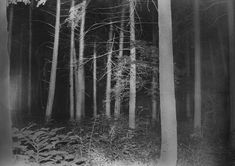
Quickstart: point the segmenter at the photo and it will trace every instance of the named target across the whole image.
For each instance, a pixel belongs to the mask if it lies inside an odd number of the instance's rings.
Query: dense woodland
[[[0,166],[11,165],[49,165],[72,166],[78,165],[111,166],[137,165],[180,166],[224,166],[235,165],[235,79],[234,71],[235,67],[235,0],[96,0],[2,0],[0,4],[0,117]]]

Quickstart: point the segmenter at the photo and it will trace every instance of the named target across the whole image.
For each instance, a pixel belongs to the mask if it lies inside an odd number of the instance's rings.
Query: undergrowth
[[[81,123],[71,122],[64,127],[53,126],[49,126],[40,127],[34,124],[33,124],[21,129],[14,128],[13,138],[14,144],[14,153],[16,161],[33,166],[36,165],[59,165],[63,166],[86,165],[102,166],[107,165],[130,165],[134,163],[141,165],[147,164],[153,159],[158,158],[159,152],[160,139],[155,128],[151,126],[148,119],[141,118],[137,118],[137,123],[138,125],[136,130],[130,130],[127,125],[127,119],[122,116],[118,119],[108,119],[104,116],[100,116],[94,119]]]

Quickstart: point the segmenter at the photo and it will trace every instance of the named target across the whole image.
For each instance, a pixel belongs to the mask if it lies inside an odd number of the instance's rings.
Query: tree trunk
[[[230,61],[229,68],[230,66],[229,73],[230,77],[229,81],[230,87],[230,125],[231,141],[231,145],[232,149],[235,149],[235,110],[235,78],[234,74],[235,68],[235,46],[234,48],[235,42],[234,17],[234,1],[232,0],[228,0],[228,4],[227,2],[228,8],[228,19],[229,37],[229,63]]]
[[[135,118],[136,100],[136,59],[135,36],[135,4],[135,0],[130,0],[129,8],[130,26],[130,58],[131,62],[130,71],[130,88],[129,105],[129,128],[134,129],[135,129]]]
[[[156,65],[153,69],[152,84],[152,88],[151,86],[152,92],[152,99],[151,97],[152,101],[152,122],[155,124],[158,120],[159,122],[159,119],[157,115],[158,104],[157,99],[157,92],[158,76],[157,69]],[[158,57],[157,53],[155,47],[156,49],[157,43],[156,44],[157,40],[157,31],[154,24],[153,24],[152,33],[153,37],[152,42],[153,46],[152,53],[154,58],[155,56],[156,60]],[[154,16],[153,17],[153,22],[155,23]]]
[[[32,71],[32,16],[33,4],[33,0],[32,0],[29,7],[29,43],[28,54],[29,52],[28,59],[28,79],[27,77],[28,81],[28,95],[27,106],[29,115],[32,115],[31,104],[32,94],[31,96],[32,88],[32,73],[31,75]]]
[[[0,135],[1,133],[0,142],[0,165],[8,165],[5,163],[8,163],[12,158],[11,131],[11,126],[10,105],[9,93],[10,73],[10,64],[8,50],[8,45],[7,47],[8,41],[7,22],[6,9],[7,5],[7,1],[3,0],[4,1],[0,1],[0,37],[0,54],[1,52],[0,61],[0,92]]]
[[[185,60],[186,66],[186,74],[187,82],[186,97],[186,115],[189,120],[192,116],[191,107],[191,80],[190,82],[191,78],[191,62],[190,45],[189,40],[190,42],[190,37],[188,37],[188,41],[186,43],[187,48],[185,49],[187,50],[186,53],[187,53],[186,56]]]
[[[224,43],[223,36],[224,32],[221,31],[223,30],[219,28],[217,31],[218,33],[219,42],[219,46],[221,58],[222,62],[221,60],[223,66],[224,74],[225,78],[227,78],[228,74],[228,64],[226,55],[224,47]]]
[[[113,39],[113,26],[111,22],[110,27],[109,35],[108,48],[108,52],[109,50],[107,61],[107,72],[106,89],[106,99],[105,103],[106,109],[106,115],[109,119],[111,116],[111,84],[112,68],[112,58],[113,42],[114,42]]]
[[[76,53],[75,49],[74,30],[74,21],[72,21],[71,28],[71,33],[70,50],[70,73],[69,78],[70,84],[69,88],[70,86],[70,119],[71,121],[74,120],[74,58]],[[72,0],[71,3],[71,7],[74,7],[74,2],[75,4],[74,0]]]
[[[52,63],[51,68],[51,72],[50,77],[48,97],[46,109],[46,121],[48,121],[50,120],[52,116],[52,112],[54,97],[55,92],[56,78],[57,63],[58,57],[59,40],[60,24],[60,0],[57,0],[56,15],[55,32],[54,42],[53,51]]]
[[[93,59],[93,115],[96,119],[97,115],[97,90],[96,85],[97,75],[96,77],[97,73],[96,75],[97,68],[97,64],[96,60],[97,56],[96,49],[96,43],[94,43]]]
[[[122,71],[120,70],[118,71],[117,72],[117,80],[115,90],[115,102],[114,113],[116,118],[120,116],[121,102],[121,79]],[[123,6],[122,10],[121,19],[120,31],[119,42],[119,51],[118,60],[120,61],[121,57],[122,59],[123,53],[124,37],[124,21],[125,13],[125,9]]]
[[[171,0],[158,0],[158,4],[159,38],[159,71],[160,93],[160,99],[161,121],[161,154],[160,159],[158,165],[161,166],[176,166],[177,158],[177,132],[176,109],[175,91],[174,78],[174,68],[173,57],[172,34],[172,29],[171,6]]]
[[[200,19],[199,8],[200,0],[195,0],[194,3],[194,41],[195,49],[194,47],[195,61],[195,74],[194,97],[194,129],[196,134],[198,134],[198,136],[201,136],[201,55],[200,36]]]
[[[84,34],[85,25],[86,7],[86,0],[83,0],[82,5],[83,6],[82,9],[81,14],[82,12],[81,20],[80,31],[79,56],[77,72],[77,87],[76,109],[76,120],[79,121],[80,121],[82,116],[85,116],[85,83],[84,66],[84,40],[85,32]]]

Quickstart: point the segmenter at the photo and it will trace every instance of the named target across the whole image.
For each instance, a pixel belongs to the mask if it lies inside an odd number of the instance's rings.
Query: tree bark
[[[129,105],[129,128],[134,129],[135,129],[135,119],[136,101],[136,59],[135,36],[135,4],[135,0],[130,0],[129,3],[129,8],[130,26],[130,58],[131,62],[130,71],[130,88]]]
[[[174,79],[174,70],[173,55],[172,32],[172,28],[171,5],[171,0],[158,0],[158,10],[159,32],[159,66],[160,98],[161,122],[161,154],[158,166],[176,166],[177,158],[177,131],[176,110],[175,90]]]
[[[29,53],[28,58],[28,79],[27,77],[28,81],[28,95],[27,106],[29,115],[32,115],[31,108],[32,92],[31,94],[32,90],[32,73],[31,75],[32,71],[32,17],[33,3],[34,1],[32,0],[29,7],[29,42],[28,55]]]
[[[85,35],[84,31],[85,27],[86,6],[86,0],[83,0],[82,5],[83,6],[82,8],[81,15],[82,13],[81,20],[80,30],[79,51],[79,56],[77,72],[77,88],[76,109],[76,120],[79,121],[81,120],[82,116],[85,116],[85,85],[84,60],[84,39]]]
[[[60,0],[57,0],[56,15],[55,32],[54,42],[53,51],[52,63],[51,68],[51,72],[50,77],[48,97],[46,109],[46,121],[48,121],[50,120],[52,116],[52,113],[54,98],[55,93],[56,77],[57,63],[58,59],[58,55],[59,41],[60,23],[60,4],[61,6]]]
[[[75,48],[75,44],[74,35],[75,37],[74,30],[74,21],[72,21],[71,28],[71,33],[70,50],[70,73],[69,78],[70,84],[69,88],[70,86],[70,119],[71,121],[74,120],[74,58],[76,53]],[[74,7],[74,2],[75,4],[74,0],[71,0],[71,7]]]
[[[113,39],[113,26],[111,22],[110,26],[108,46],[109,53],[108,51],[107,66],[107,72],[106,89],[106,99],[105,103],[106,109],[106,115],[109,119],[111,116],[111,84],[112,68],[112,58],[113,42],[114,42]]]
[[[97,76],[97,64],[96,60],[97,56],[96,49],[96,43],[94,43],[93,59],[93,115],[96,119],[97,115],[97,86],[96,88],[97,84],[96,86],[97,82],[96,84],[97,77],[96,74]]]
[[[118,71],[117,72],[117,80],[115,90],[115,102],[114,113],[116,118],[120,116],[121,102],[121,79],[122,71],[120,70]],[[125,9],[123,6],[122,10],[121,19],[120,31],[119,42],[119,51],[118,60],[120,61],[121,57],[122,59],[123,53],[124,37],[124,21],[125,13]]]
[[[190,82],[191,78],[191,60],[190,56],[191,58],[190,49],[190,45],[189,40],[190,42],[190,37],[188,37],[188,41],[186,43],[187,48],[185,49],[187,50],[186,53],[187,53],[186,56],[185,60],[186,66],[186,74],[187,82],[186,97],[186,115],[189,120],[192,116],[191,107],[191,80]]]
[[[217,31],[218,32],[219,44],[220,53],[223,67],[225,78],[227,78],[228,74],[228,59],[227,59],[225,51],[224,46],[223,34],[222,29],[219,28]]]
[[[229,78],[230,90],[230,125],[231,145],[232,149],[235,149],[235,110],[235,78],[234,74],[235,68],[235,46],[234,48],[235,42],[235,32],[234,27],[235,29],[234,22],[234,1],[232,0],[228,0],[227,4],[228,6],[228,20],[229,38],[229,72],[230,80]]]
[[[10,104],[9,92],[10,74],[10,64],[8,50],[8,45],[7,47],[8,41],[7,22],[6,9],[7,5],[7,1],[3,0],[4,1],[0,1],[0,37],[0,81],[0,112],[0,135],[1,133],[0,142],[0,165],[8,165],[5,163],[8,163],[12,158],[11,139],[12,141],[11,132],[11,127]]]
[[[194,3],[194,41],[195,49],[194,47],[195,65],[195,74],[194,97],[194,127],[195,133],[199,134],[200,137],[201,133],[201,58],[200,33],[201,35],[200,28],[200,19],[199,8],[200,0],[195,0]]]

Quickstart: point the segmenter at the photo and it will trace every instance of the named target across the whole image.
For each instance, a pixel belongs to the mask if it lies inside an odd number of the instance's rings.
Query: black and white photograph
[[[0,0],[0,166],[235,166],[235,0]]]

